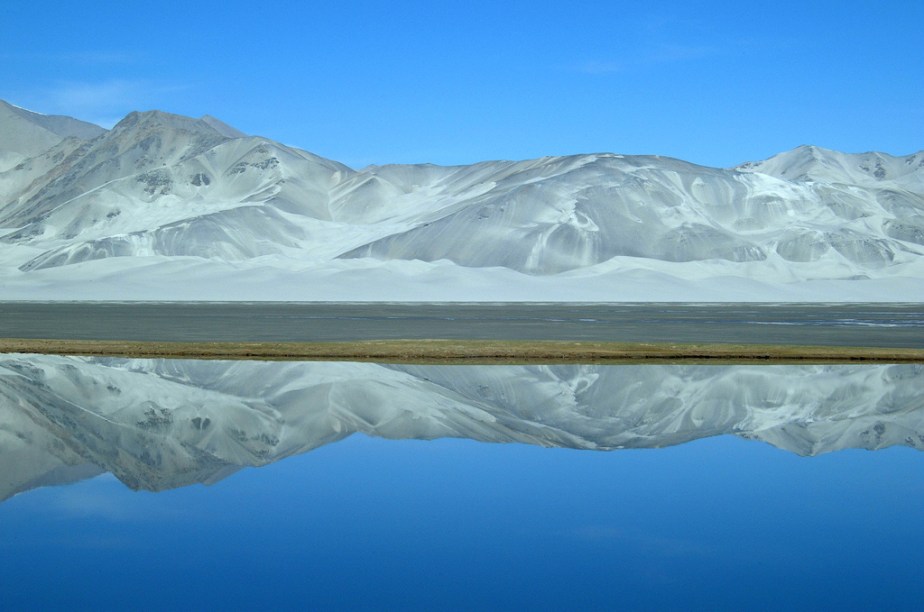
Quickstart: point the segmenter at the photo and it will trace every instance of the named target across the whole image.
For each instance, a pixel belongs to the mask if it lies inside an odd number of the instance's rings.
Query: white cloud
[[[68,61],[86,65],[100,65],[123,64],[133,63],[135,61],[132,55],[122,52],[89,51],[87,52],[77,52],[64,54],[57,57],[62,61]]]
[[[7,61],[38,63],[55,65],[66,64],[75,64],[87,66],[96,66],[134,63],[135,59],[131,54],[123,52],[99,51],[82,51],[78,52],[50,53],[18,52],[6,52],[0,53],[0,59]]]
[[[604,74],[625,71],[627,64],[623,61],[587,61],[573,66],[573,70],[588,74]]]
[[[90,82],[64,81],[30,97],[41,100],[42,112],[73,116],[108,128],[115,124],[126,114],[135,110],[148,110],[156,107],[163,94],[185,89],[185,87],[173,84],[160,83],[143,79],[113,79],[104,81]]]
[[[97,83],[84,83],[66,82],[49,91],[49,102],[58,109],[70,109],[72,113],[77,110],[83,111],[108,109],[125,104],[127,100],[137,99],[142,88],[142,83],[137,81],[116,80]]]
[[[570,65],[569,69],[573,71],[592,75],[624,72],[632,70],[643,69],[666,64],[699,60],[714,55],[718,52],[718,48],[707,46],[692,46],[671,44],[654,47],[638,53],[631,54],[619,59],[590,60]]]
[[[703,556],[715,554],[715,546],[711,543],[685,539],[664,537],[619,527],[603,525],[581,527],[570,531],[573,536],[582,540],[598,542],[609,542],[637,548],[642,551],[651,554],[668,557]]]

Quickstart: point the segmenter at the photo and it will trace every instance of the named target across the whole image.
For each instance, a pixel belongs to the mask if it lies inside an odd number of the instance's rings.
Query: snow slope
[[[509,442],[593,450],[664,447],[720,434],[759,440],[801,455],[816,455],[846,448],[881,449],[895,444],[924,449],[924,368],[915,365],[806,366],[402,366],[361,363],[132,360],[0,355],[0,400],[8,408],[0,412],[0,500],[30,488],[73,481],[109,471],[132,488],[156,490],[216,481],[245,466],[260,466],[337,441],[355,433],[394,439],[464,438],[486,442]]]
[[[68,299],[529,300],[923,300],[924,292],[924,152],[904,157],[875,153],[853,155],[808,146],[732,169],[707,168],[667,157],[600,154],[480,163],[469,166],[397,165],[373,166],[358,170],[261,137],[250,137],[211,117],[196,119],[152,111],[130,114],[115,127],[88,140],[64,139],[0,174],[0,280],[6,299]]]

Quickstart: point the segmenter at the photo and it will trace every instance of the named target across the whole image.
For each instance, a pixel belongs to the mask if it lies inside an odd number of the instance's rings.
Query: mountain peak
[[[113,132],[140,129],[171,129],[192,132],[203,132],[225,136],[211,125],[203,120],[157,110],[148,111],[133,111],[127,115],[113,127]]]
[[[882,180],[919,181],[921,164],[916,163],[916,155],[898,157],[881,152],[846,153],[813,145],[801,145],[793,149],[777,154],[763,161],[746,163],[738,166],[737,170],[745,172],[758,172],[796,182],[815,181],[838,183],[874,184]]]

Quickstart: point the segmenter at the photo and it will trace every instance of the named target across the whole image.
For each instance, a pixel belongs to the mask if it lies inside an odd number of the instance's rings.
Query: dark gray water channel
[[[341,341],[374,339],[419,338],[520,339],[750,343],[900,347],[924,347],[924,304],[682,304],[670,303],[594,304],[561,304],[510,303],[500,304],[263,303],[68,303],[0,302],[0,337],[83,339],[113,339],[151,341]]]

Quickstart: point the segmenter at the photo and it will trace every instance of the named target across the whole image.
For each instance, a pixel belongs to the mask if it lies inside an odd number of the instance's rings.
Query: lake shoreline
[[[435,364],[504,364],[601,363],[625,364],[638,363],[761,363],[772,364],[799,363],[924,363],[924,349],[906,348],[757,344],[571,341],[548,340],[452,340],[442,339],[370,340],[342,342],[182,342],[0,338],[0,353],[44,354],[126,358],[161,358],[176,359],[350,361]]]

